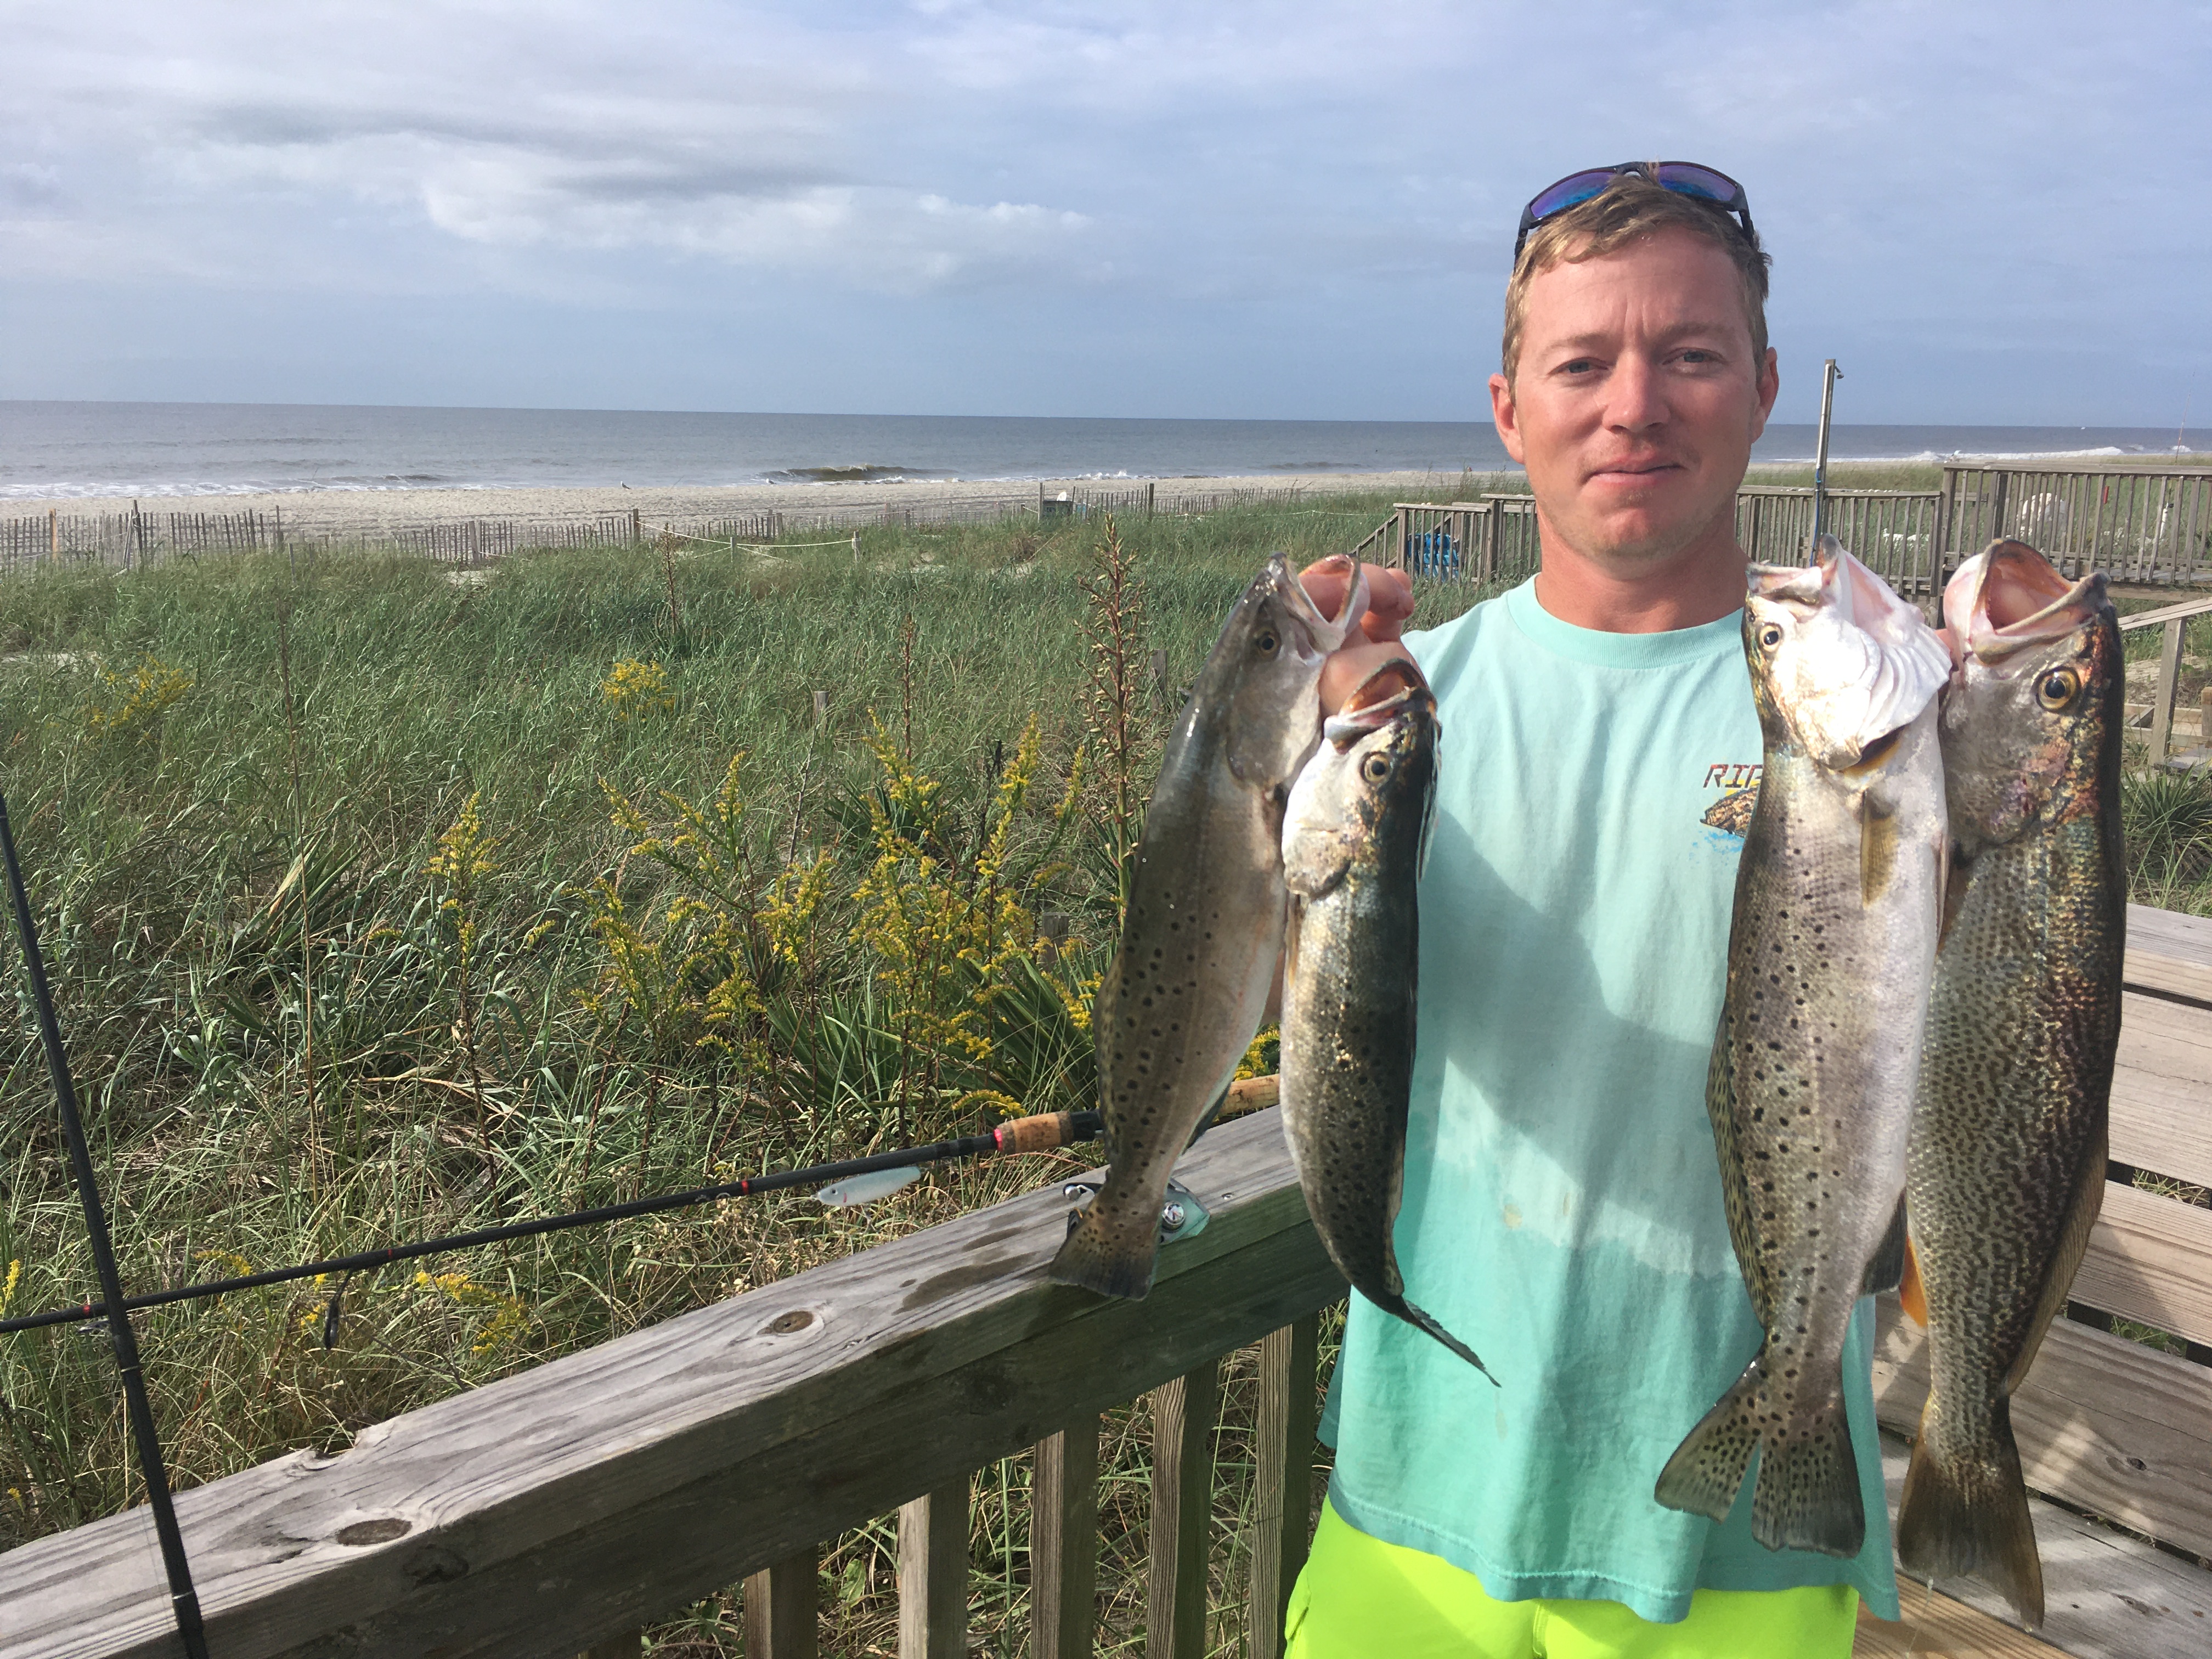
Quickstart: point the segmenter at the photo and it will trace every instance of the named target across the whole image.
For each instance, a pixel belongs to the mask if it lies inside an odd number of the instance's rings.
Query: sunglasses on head
[[[1741,185],[1723,173],[1697,164],[1680,161],[1633,161],[1574,173],[1553,183],[1530,200],[1522,214],[1513,256],[1516,266],[1530,233],[1547,220],[1602,192],[1616,178],[1632,174],[1673,192],[1710,202],[1736,216],[1747,240],[1753,234],[1746,196]]]

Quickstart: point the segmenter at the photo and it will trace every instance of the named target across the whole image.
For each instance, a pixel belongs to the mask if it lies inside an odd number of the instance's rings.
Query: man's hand
[[[1413,616],[1415,602],[1407,573],[1370,564],[1365,567],[1369,586],[1369,606],[1342,647],[1327,659],[1319,686],[1323,715],[1338,713],[1346,698],[1385,662],[1412,660],[1399,641],[1404,627]],[[1298,578],[1309,596],[1324,614],[1334,617],[1344,604],[1352,577],[1352,560],[1340,554],[1319,561],[1301,570]]]

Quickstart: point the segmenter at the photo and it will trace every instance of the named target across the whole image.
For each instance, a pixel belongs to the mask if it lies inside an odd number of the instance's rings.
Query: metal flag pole
[[[188,1659],[208,1659],[202,1617],[173,1506],[141,1366],[54,1010],[7,812],[4,794],[0,794],[0,850],[32,988],[33,1004],[82,1207],[125,1399],[126,1409],[155,1526],[178,1632]]]
[[[1834,383],[1843,376],[1835,359],[1825,361],[1821,402],[1818,433],[1813,495],[1812,550],[1817,553],[1820,538],[1826,528],[1826,468],[1829,453]]]

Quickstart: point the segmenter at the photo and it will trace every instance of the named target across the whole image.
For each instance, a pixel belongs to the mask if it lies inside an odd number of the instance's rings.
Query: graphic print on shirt
[[[1705,788],[1722,790],[1722,795],[1702,815],[1703,824],[1740,843],[1748,826],[1758,794],[1762,763],[1716,762],[1708,766],[1704,781]]]

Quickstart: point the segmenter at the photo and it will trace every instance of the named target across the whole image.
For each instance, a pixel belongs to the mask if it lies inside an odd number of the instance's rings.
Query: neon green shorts
[[[1488,1596],[1474,1575],[1425,1553],[1378,1540],[1352,1528],[1325,1503],[1308,1561],[1292,1591],[1286,1620],[1288,1659],[1849,1659],[1855,1641],[1858,1595],[1850,1585],[1817,1586],[1766,1592],[1696,1589],[1689,1615],[1672,1626],[1649,1623],[1617,1601],[1543,1598],[1504,1603]]]

